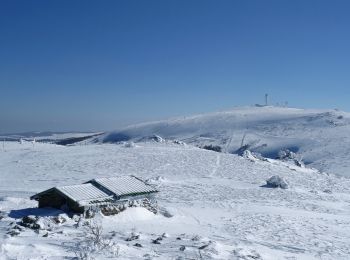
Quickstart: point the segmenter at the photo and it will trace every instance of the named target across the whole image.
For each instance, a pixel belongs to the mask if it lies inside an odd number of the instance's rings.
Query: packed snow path
[[[120,246],[119,257],[123,259],[189,259],[198,259],[200,254],[205,259],[350,259],[350,180],[326,174],[310,169],[305,169],[272,160],[268,162],[256,160],[250,160],[230,154],[221,154],[188,146],[163,143],[138,143],[136,147],[125,147],[121,145],[87,145],[66,147],[46,144],[36,144],[33,149],[32,144],[5,143],[5,150],[0,153],[0,211],[4,217],[0,222],[0,259],[57,259],[74,257],[73,249],[76,241],[84,237],[81,229],[74,228],[73,219],[49,232],[47,237],[29,230],[12,237],[6,234],[12,222],[16,221],[15,217],[26,212],[22,209],[33,207],[37,204],[27,198],[34,193],[54,186],[80,183],[93,178],[133,174],[148,180],[159,188],[158,201],[163,211],[167,212],[168,217],[138,210],[130,209],[115,217],[103,217],[102,222],[105,234]],[[289,186],[288,190],[266,188],[262,186],[271,175],[278,175],[288,180]],[[140,233],[140,238],[132,243],[124,240],[132,232]],[[164,233],[168,234],[157,245],[151,242]],[[143,247],[134,247],[136,241]]]

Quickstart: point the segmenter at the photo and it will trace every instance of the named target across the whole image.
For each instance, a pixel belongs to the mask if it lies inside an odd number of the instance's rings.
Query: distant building
[[[47,207],[51,207],[77,213],[83,213],[90,209],[94,209],[112,205],[119,205],[132,200],[149,199],[153,199],[154,193],[159,192],[155,188],[134,176],[127,176],[125,177],[117,177],[93,179],[83,184],[67,186],[54,187],[34,195],[29,198],[39,202],[39,208]]]

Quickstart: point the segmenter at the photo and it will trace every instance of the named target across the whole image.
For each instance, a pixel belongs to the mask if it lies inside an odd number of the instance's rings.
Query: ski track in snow
[[[216,159],[214,167],[212,171],[213,172],[211,172],[209,177],[215,177],[216,174],[220,166],[221,156],[221,155],[219,152],[218,155],[217,154]]]

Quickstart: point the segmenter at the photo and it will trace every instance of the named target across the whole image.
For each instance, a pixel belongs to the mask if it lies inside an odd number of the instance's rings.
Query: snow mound
[[[133,142],[127,142],[123,143],[123,146],[127,148],[135,148],[136,146],[137,145]]]
[[[159,185],[164,182],[166,182],[166,178],[162,176],[155,176],[157,177],[153,177],[146,180],[147,185],[148,184],[155,185]]]
[[[113,219],[119,222],[126,222],[145,221],[151,220],[158,217],[156,215],[145,208],[141,207],[134,207],[132,208],[128,208],[124,211],[114,216],[113,215]]]

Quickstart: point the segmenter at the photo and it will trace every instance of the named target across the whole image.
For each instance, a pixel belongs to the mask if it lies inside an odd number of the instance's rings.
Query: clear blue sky
[[[61,1],[33,1],[1,0],[0,8],[0,132],[15,132],[35,130],[110,130],[131,123],[175,116],[222,110],[235,106],[262,103],[264,94],[269,92],[273,103],[288,101],[291,106],[311,108],[338,108],[350,112],[350,1],[330,0],[278,0],[274,1],[264,0],[197,1],[193,0],[175,1],[132,1]]]

